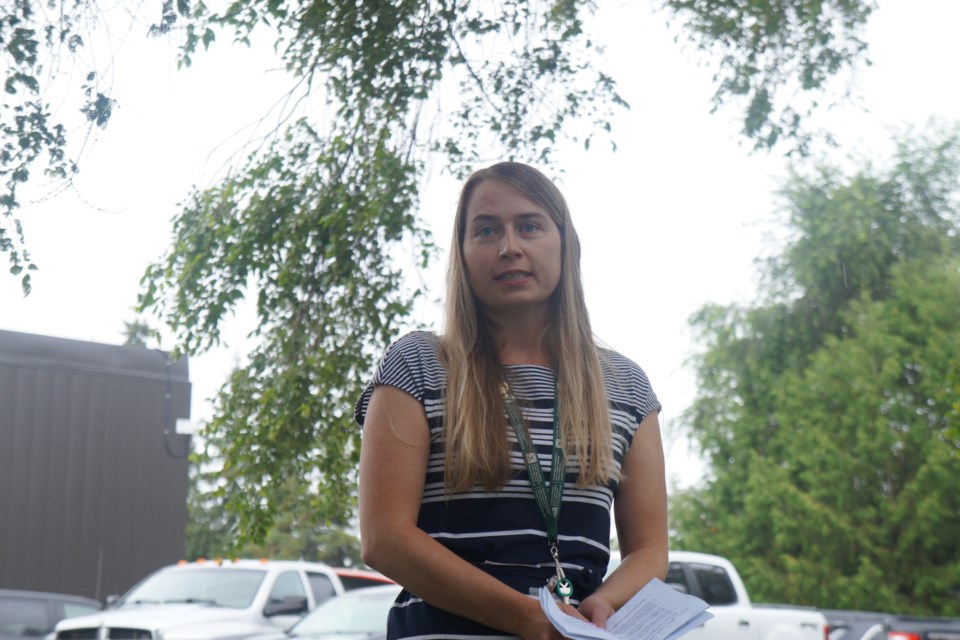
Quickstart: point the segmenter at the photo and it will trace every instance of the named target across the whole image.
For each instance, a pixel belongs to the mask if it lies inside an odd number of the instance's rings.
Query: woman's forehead
[[[500,217],[506,214],[513,216],[523,215],[551,217],[546,208],[539,204],[524,192],[510,184],[494,179],[486,179],[475,187],[466,204],[466,218],[471,219],[478,217]]]

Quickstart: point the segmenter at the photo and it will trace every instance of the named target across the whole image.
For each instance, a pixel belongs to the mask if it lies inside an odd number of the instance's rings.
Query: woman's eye
[[[492,227],[488,226],[484,226],[476,229],[475,236],[481,238],[486,238],[491,237],[496,234],[496,230]]]
[[[541,228],[539,225],[533,222],[525,222],[521,224],[520,229],[521,233],[532,233],[537,231]]]

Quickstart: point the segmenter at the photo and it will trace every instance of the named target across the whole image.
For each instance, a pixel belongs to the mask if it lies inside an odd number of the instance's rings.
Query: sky
[[[695,375],[689,359],[700,349],[688,328],[688,316],[707,302],[748,304],[756,295],[756,259],[774,252],[780,228],[776,190],[788,172],[781,150],[755,154],[739,135],[736,109],[710,113],[712,67],[697,52],[674,41],[663,13],[653,13],[647,0],[603,2],[590,27],[607,49],[596,65],[612,74],[631,109],[616,114],[613,125],[616,153],[597,143],[590,151],[563,147],[552,172],[569,202],[583,248],[584,283],[594,331],[602,341],[638,362],[647,372],[661,401],[668,477],[673,488],[698,484],[706,471],[680,429],[680,415],[695,397]],[[148,264],[159,259],[171,241],[171,221],[193,185],[209,185],[242,142],[257,138],[257,123],[283,93],[289,81],[262,52],[217,44],[187,69],[175,68],[173,44],[117,31],[104,36],[116,56],[106,68],[118,102],[111,124],[85,144],[75,189],[47,198],[45,184],[31,185],[32,202],[19,211],[33,259],[41,268],[33,275],[33,293],[24,298],[17,279],[0,275],[0,329],[112,344],[122,344],[124,322],[133,320],[139,280]],[[827,159],[839,163],[852,156],[882,159],[889,156],[891,131],[937,119],[960,122],[960,85],[955,79],[960,43],[954,31],[960,22],[960,3],[953,0],[882,0],[865,33],[873,66],[858,69],[852,91],[856,102],[817,116],[842,143]],[[251,326],[250,313],[243,311],[225,329],[223,347],[190,359],[193,421],[201,422],[210,415],[209,401],[245,352],[244,336]],[[442,248],[448,242],[459,183],[436,174],[423,192],[420,214]],[[444,251],[431,269],[412,275],[440,297],[446,256]],[[437,304],[422,304],[415,319],[438,326],[441,316]]]

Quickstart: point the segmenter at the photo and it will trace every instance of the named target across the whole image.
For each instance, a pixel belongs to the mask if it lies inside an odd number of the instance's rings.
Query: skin
[[[434,606],[526,639],[555,640],[561,637],[546,618],[536,600],[518,592],[455,555],[416,526],[429,454],[429,430],[423,407],[413,397],[394,387],[380,386],[373,391],[364,423],[360,465],[359,504],[362,556],[365,563],[387,575]],[[477,186],[468,204],[463,253],[471,289],[481,305],[501,329],[497,336],[502,362],[549,365],[549,358],[539,349],[539,338],[546,321],[549,297],[561,278],[561,243],[559,230],[544,210],[511,187],[492,179]],[[664,578],[667,566],[667,531],[663,452],[657,415],[651,414],[642,421],[622,466],[625,474],[615,498],[615,521],[624,561],[605,583],[581,603],[578,610],[562,604],[565,611],[604,627],[607,618],[654,576]]]

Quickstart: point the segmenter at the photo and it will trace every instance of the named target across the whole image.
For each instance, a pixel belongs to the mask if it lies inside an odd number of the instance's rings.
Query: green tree
[[[0,252],[8,254],[11,274],[20,277],[24,294],[29,294],[31,274],[36,269],[26,245],[23,224],[15,214],[21,204],[19,190],[30,179],[37,165],[43,168],[42,173],[55,181],[68,182],[78,170],[76,162],[67,155],[68,125],[51,108],[50,90],[58,74],[69,66],[80,80],[81,97],[78,107],[87,126],[78,137],[88,137],[94,128],[107,126],[115,103],[104,91],[96,68],[85,63],[79,52],[86,46],[87,27],[100,16],[100,7],[94,2],[40,2],[32,0],[17,0],[0,6],[0,59],[5,67],[4,82],[4,98],[0,110]]]
[[[124,340],[123,345],[128,346],[135,346],[146,347],[150,341],[155,341],[159,343],[160,337],[159,332],[144,321],[138,318],[132,321],[124,321]]]
[[[830,141],[829,133],[811,131],[807,124],[809,117],[830,94],[825,89],[844,71],[850,71],[865,57],[867,46],[860,32],[878,3],[842,0],[773,2],[769,1],[745,2],[741,0],[664,0],[662,4],[683,24],[686,37],[706,54],[716,70],[714,80],[717,86],[713,99],[713,111],[731,102],[743,109],[741,133],[758,149],[769,149],[786,140],[790,141],[789,153],[807,154],[814,139],[821,136]],[[846,95],[850,89],[843,89],[839,95]]]
[[[218,465],[219,455],[212,455],[207,444],[205,450],[192,455],[190,472],[191,484],[189,493],[185,553],[187,559],[235,557],[251,558],[296,559],[324,562],[333,566],[363,566],[359,553],[359,541],[346,524],[326,526],[318,522],[313,501],[302,496],[310,491],[301,486],[304,482],[302,478],[288,476],[279,494],[279,513],[274,524],[261,543],[236,544],[238,518],[226,510],[222,494],[218,492],[222,471]]]
[[[960,365],[956,347],[960,342],[960,210],[957,199],[960,164],[960,129],[936,139],[902,143],[893,167],[885,172],[869,167],[849,178],[823,166],[806,178],[796,174],[783,191],[793,237],[765,270],[768,299],[751,308],[706,306],[691,320],[706,348],[697,363],[700,391],[685,419],[711,466],[708,484],[678,497],[673,505],[674,545],[721,553],[734,559],[758,598],[838,608],[877,608],[894,611],[956,615],[960,610],[960,467],[960,439],[949,424],[957,396],[954,384]]]

